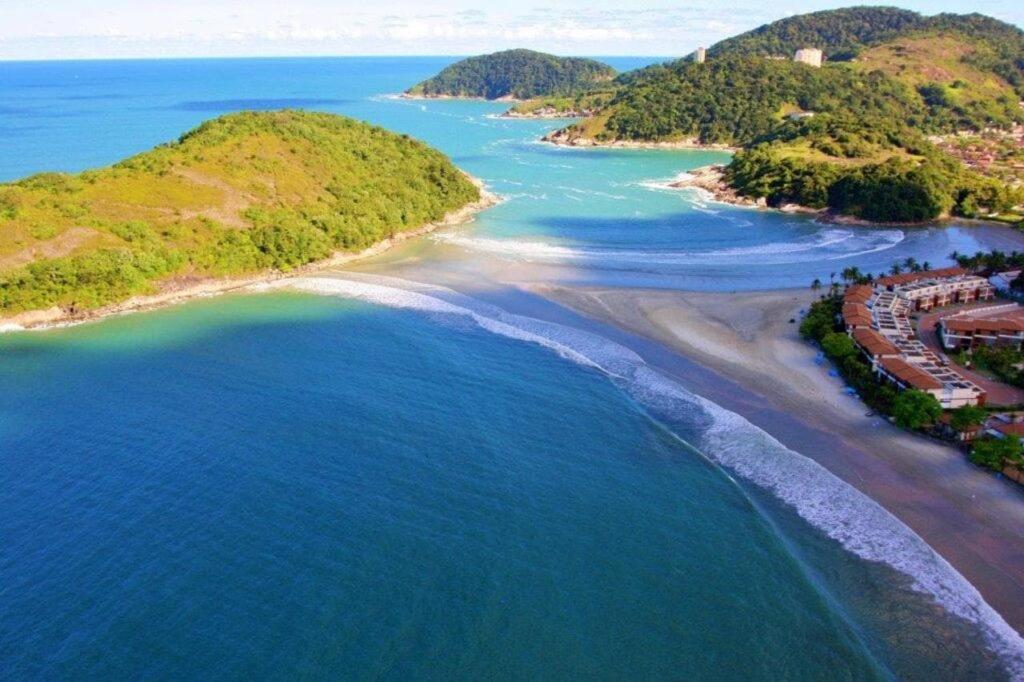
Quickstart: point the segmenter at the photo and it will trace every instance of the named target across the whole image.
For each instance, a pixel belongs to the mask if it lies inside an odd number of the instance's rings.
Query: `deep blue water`
[[[0,371],[3,459],[0,475],[3,676],[167,677],[188,669],[207,676],[296,673],[315,677],[359,672],[358,677],[673,677],[688,673],[749,679],[767,671],[815,679],[837,671],[859,678],[878,673],[848,626],[843,624],[734,484],[651,423],[605,380],[540,349],[469,328],[442,326],[415,314],[338,301],[291,296],[204,304],[39,338],[12,337],[2,341]]]
[[[798,510],[737,483],[724,472],[751,467],[797,497],[810,465],[738,418],[699,401],[601,341],[507,317],[445,292],[360,280],[334,298],[287,294],[226,298],[66,330],[0,336],[0,676],[5,678],[250,677],[498,679],[553,678],[879,679],[893,676],[992,677],[994,661],[979,631],[945,614],[930,594],[911,589],[909,577],[926,577],[955,597],[972,595],[924,549],[906,574],[890,569],[884,549],[907,530],[867,508],[848,488],[827,479],[837,509]],[[1010,230],[953,228],[855,230],[818,225],[803,218],[730,209],[650,184],[723,157],[717,153],[560,150],[535,143],[555,123],[496,120],[502,105],[476,102],[413,102],[388,97],[447,64],[441,59],[300,59],[21,63],[0,68],[0,179],[106,164],[175,137],[212,115],[244,108],[308,107],[356,116],[427,140],[508,199],[472,225],[435,236],[417,255],[448,268],[520,278],[717,289],[806,283],[852,262],[880,269],[905,254],[938,263],[949,250],[1020,243]],[[863,550],[855,556],[825,536],[846,527]],[[622,69],[646,62],[613,60]]]

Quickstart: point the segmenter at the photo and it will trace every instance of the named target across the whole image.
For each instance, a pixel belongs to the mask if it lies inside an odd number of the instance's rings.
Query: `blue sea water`
[[[521,320],[445,290],[367,277],[305,286],[329,297],[279,293],[227,297],[65,330],[0,336],[0,673],[4,678],[243,677],[498,679],[545,678],[885,679],[999,676],[998,636],[968,587],[891,519],[743,421],[672,385],[612,344],[554,326]],[[389,96],[443,67],[448,59],[191,60],[4,64],[0,71],[0,180],[106,164],[175,137],[205,119],[234,109],[304,107],[354,116],[425,139],[507,199],[470,226],[436,234],[417,254],[452,267],[558,281],[726,290],[804,284],[851,264],[878,270],[908,255],[938,264],[950,251],[1021,245],[1017,232],[973,227],[864,229],[821,225],[805,218],[730,208],[658,184],[690,168],[726,158],[722,153],[558,149],[535,142],[558,122],[498,120],[502,105],[478,102],[419,102]],[[801,506],[799,485],[812,479],[842,503],[835,518]],[[902,573],[892,566],[893,548],[921,560]],[[737,471],[775,496],[733,480]],[[651,60],[611,60],[621,69]]]

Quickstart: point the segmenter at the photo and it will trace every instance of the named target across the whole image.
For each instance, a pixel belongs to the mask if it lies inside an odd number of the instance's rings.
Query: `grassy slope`
[[[1011,85],[997,74],[980,69],[971,62],[981,57],[993,56],[992,49],[980,41],[951,32],[937,31],[898,38],[866,50],[859,54],[854,64],[855,68],[867,72],[878,69],[916,90],[928,86],[940,86],[950,105],[967,108],[1002,101],[1006,103],[1011,113],[1017,113],[1017,98]]]
[[[246,273],[268,268],[286,269],[326,256],[336,250],[358,250],[394,234],[436,220],[479,197],[478,189],[442,154],[417,141],[362,123],[329,114],[286,111],[232,114],[206,123],[174,142],[108,167],[75,175],[43,174],[0,186],[0,313],[59,305],[78,308],[92,307],[156,289],[160,280],[173,276],[213,276]]]

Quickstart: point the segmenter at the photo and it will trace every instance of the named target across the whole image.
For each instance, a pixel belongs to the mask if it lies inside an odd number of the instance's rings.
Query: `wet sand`
[[[815,365],[816,349],[800,340],[796,324],[788,323],[814,300],[811,291],[795,290],[741,293],[709,293],[538,285],[529,289],[591,319],[654,340],[707,369],[710,376],[691,375],[686,382],[703,395],[763,428],[789,447],[810,457],[884,506],[916,532],[978,588],[986,600],[1018,631],[1024,630],[1024,489],[972,466],[960,451],[947,445],[901,431],[879,417],[866,416],[867,409],[859,400],[843,393],[841,380],[828,375],[828,365]]]

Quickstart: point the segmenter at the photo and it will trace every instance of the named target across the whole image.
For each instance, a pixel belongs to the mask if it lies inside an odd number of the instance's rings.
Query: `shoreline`
[[[976,588],[984,598],[1017,632],[1024,630],[1024,604],[1014,597],[1024,591],[1024,499],[1018,485],[1002,481],[974,466],[953,446],[905,432],[872,414],[860,400],[844,393],[842,379],[828,375],[829,366],[815,364],[816,350],[799,337],[796,324],[789,324],[817,295],[800,289],[733,293],[715,293],[545,285],[526,286],[527,290],[585,317],[654,342],[734,384],[733,390],[711,381],[697,387],[701,394],[766,430],[790,448],[806,455],[887,509],[920,536]]]
[[[0,334],[24,331],[42,331],[98,321],[110,317],[162,308],[196,299],[239,291],[253,286],[306,275],[323,269],[336,267],[376,256],[405,242],[440,229],[468,223],[475,219],[476,214],[501,203],[501,197],[489,191],[478,178],[469,178],[480,190],[480,199],[448,213],[440,220],[409,230],[397,233],[358,252],[337,251],[326,259],[300,266],[289,272],[271,271],[229,278],[181,278],[186,284],[173,286],[157,293],[134,296],[120,302],[78,313],[70,313],[56,306],[49,309],[26,311],[7,317],[0,317]]]
[[[694,139],[674,141],[646,142],[640,142],[625,140],[601,141],[590,138],[578,137],[572,138],[565,134],[564,129],[560,129],[547,134],[541,138],[541,141],[558,146],[584,148],[617,148],[624,149],[683,150],[720,151],[736,153],[740,148],[723,144],[705,144]]]
[[[526,101],[508,95],[492,99],[480,96],[437,94],[415,94],[407,92],[402,92],[397,96],[402,99],[415,100],[453,100],[490,102],[511,103],[520,103]]]
[[[510,109],[498,115],[497,118],[519,120],[554,120],[585,119],[593,117],[593,113],[587,113],[576,111],[544,111],[544,113],[539,113],[536,111],[525,113],[514,112],[514,109]]]
[[[682,172],[674,179],[656,184],[664,189],[675,190],[696,189],[709,195],[713,201],[736,207],[776,212],[786,214],[798,214],[814,217],[817,222],[828,224],[877,228],[892,227],[926,227],[938,225],[959,224],[987,226],[1001,226],[1013,229],[1014,225],[1004,221],[947,216],[928,221],[896,223],[876,222],[852,216],[837,213],[826,208],[819,209],[792,203],[776,207],[768,205],[764,198],[753,199],[739,195],[724,179],[724,164],[713,164]]]

